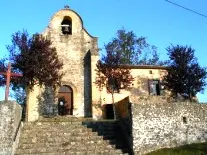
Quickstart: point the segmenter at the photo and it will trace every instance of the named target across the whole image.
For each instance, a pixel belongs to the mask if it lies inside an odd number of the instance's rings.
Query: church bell
[[[63,33],[66,34],[70,34],[70,25],[64,24],[61,25]]]

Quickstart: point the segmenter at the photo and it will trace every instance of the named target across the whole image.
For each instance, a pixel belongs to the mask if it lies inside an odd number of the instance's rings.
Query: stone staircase
[[[117,137],[116,133],[114,129],[117,129],[117,121],[100,121],[96,122],[91,119],[77,118],[69,116],[65,117],[45,118],[40,120],[36,122],[26,122],[23,127],[21,133],[18,147],[16,150],[15,155],[24,155],[28,154],[43,155],[96,155],[100,154],[111,155],[128,154],[127,149],[123,147],[123,141]]]
[[[123,153],[126,153],[133,154],[129,148],[128,149],[124,139],[123,138],[123,134],[126,134],[121,132],[123,131],[120,130],[119,122],[118,121],[110,120],[112,121],[107,120],[103,120],[101,121],[86,121],[82,123],[88,127],[86,128],[92,129],[92,131],[98,133],[98,135],[103,137],[104,140],[108,140],[111,145],[114,146],[115,146],[116,149],[118,149],[122,150]]]

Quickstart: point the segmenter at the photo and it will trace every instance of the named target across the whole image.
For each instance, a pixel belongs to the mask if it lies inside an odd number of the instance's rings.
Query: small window
[[[160,95],[160,81],[158,80],[150,80],[148,81],[149,85],[149,94],[152,95]]]
[[[152,74],[152,70],[149,70],[149,74]]]
[[[72,34],[72,20],[69,16],[65,16],[61,24],[62,32],[65,36],[66,35]]]

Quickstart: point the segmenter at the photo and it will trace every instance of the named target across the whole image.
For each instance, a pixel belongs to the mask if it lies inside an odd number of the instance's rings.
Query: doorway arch
[[[61,115],[73,115],[73,90],[70,86],[66,85],[62,85],[64,86],[61,86],[58,92],[58,114]]]

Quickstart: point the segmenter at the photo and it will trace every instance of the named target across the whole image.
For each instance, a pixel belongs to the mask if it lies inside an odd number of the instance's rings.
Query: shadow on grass
[[[207,155],[207,142],[203,143],[200,143],[196,144],[186,145],[174,148],[168,148],[157,150],[147,154],[148,155]]]

